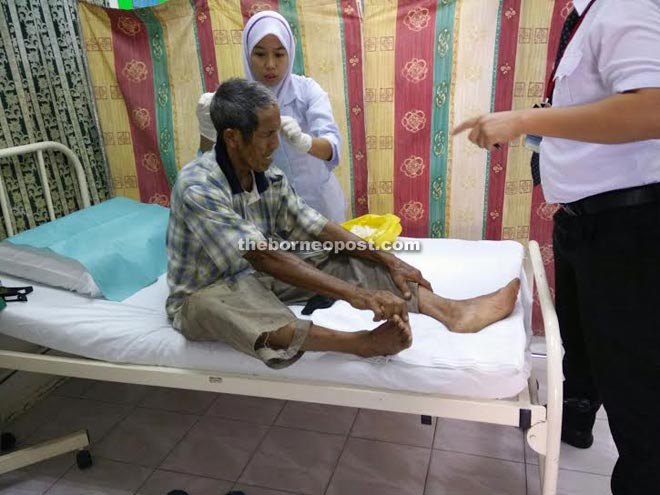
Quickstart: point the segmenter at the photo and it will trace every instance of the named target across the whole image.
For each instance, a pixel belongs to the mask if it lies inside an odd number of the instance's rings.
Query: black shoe
[[[566,398],[563,403],[563,416],[561,440],[565,443],[577,448],[584,449],[590,448],[594,440],[592,431],[595,421],[597,412],[601,405],[599,401],[586,399]]]
[[[580,430],[576,429],[562,428],[561,440],[565,443],[574,447],[581,449],[587,449],[592,446],[594,439],[593,435],[591,430]]]

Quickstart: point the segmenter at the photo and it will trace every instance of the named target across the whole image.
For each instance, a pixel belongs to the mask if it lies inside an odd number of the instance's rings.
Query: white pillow
[[[45,249],[39,249],[24,245],[15,245],[8,241],[0,242],[0,272],[16,277],[56,287],[60,287],[92,297],[102,297],[102,293],[93,278],[81,263],[73,259],[62,256]]]

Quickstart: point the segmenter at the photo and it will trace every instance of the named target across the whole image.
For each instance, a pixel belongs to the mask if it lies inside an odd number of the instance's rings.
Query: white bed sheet
[[[167,287],[164,277],[121,303],[84,297],[67,291],[35,285],[28,303],[10,303],[5,311],[0,312],[0,333],[68,353],[114,362],[168,366],[298,380],[303,380],[479,398],[501,398],[513,396],[525,387],[530,370],[528,349],[531,307],[529,288],[522,273],[523,246],[513,241],[474,241],[423,239],[421,252],[399,253],[400,257],[419,268],[440,295],[460,299],[496,290],[515,276],[523,277],[523,285],[513,315],[475,334],[465,335],[451,333],[437,321],[422,315],[410,315],[414,341],[412,347],[393,357],[366,359],[335,353],[306,353],[296,364],[281,370],[271,370],[257,360],[239,353],[220,343],[190,343],[169,325],[164,309]],[[375,327],[371,312],[355,310],[340,300],[332,308],[316,311],[311,318],[318,324],[346,331]],[[23,281],[0,275],[3,285],[25,285]],[[302,307],[291,307],[299,315]]]

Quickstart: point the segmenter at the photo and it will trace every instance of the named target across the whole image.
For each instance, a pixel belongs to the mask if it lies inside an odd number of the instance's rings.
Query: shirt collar
[[[584,13],[584,11],[587,7],[590,1],[591,0],[575,0],[573,1],[574,7],[575,9],[580,16]]]
[[[232,165],[226,150],[223,139],[219,136],[215,146],[216,161],[227,179],[233,195],[245,192],[241,185]],[[257,186],[257,192],[261,194],[268,189],[269,183],[264,172],[254,172],[254,180]]]

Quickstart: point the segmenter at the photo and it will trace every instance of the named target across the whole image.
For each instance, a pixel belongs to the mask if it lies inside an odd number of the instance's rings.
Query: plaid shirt
[[[184,167],[180,172],[172,192],[170,217],[167,235],[169,297],[166,304],[167,313],[175,328],[179,328],[178,313],[187,296],[222,279],[231,279],[253,270],[244,257],[247,251],[239,249],[252,241],[257,242],[279,237],[290,240],[303,240],[313,238],[320,233],[327,221],[323,216],[305,204],[292,189],[282,171],[272,165],[264,174],[256,173],[253,186],[260,194],[256,202],[252,193],[244,192],[228,160],[222,159],[217,163],[215,152],[211,151],[199,157]]]

